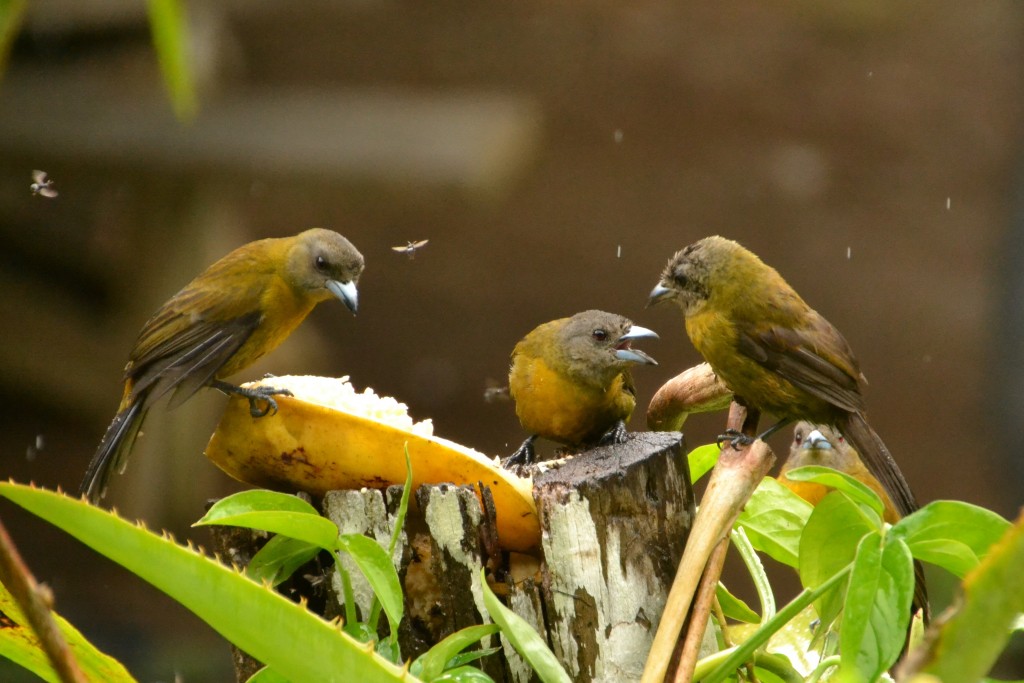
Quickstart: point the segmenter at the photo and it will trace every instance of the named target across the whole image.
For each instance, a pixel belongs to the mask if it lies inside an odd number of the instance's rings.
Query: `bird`
[[[789,455],[778,476],[779,482],[812,505],[817,505],[832,488],[815,482],[793,481],[786,474],[793,469],[806,466],[819,466],[831,468],[849,475],[875,492],[882,501],[884,510],[883,520],[893,525],[901,518],[890,497],[876,478],[868,471],[857,452],[840,433],[828,426],[817,426],[801,420],[794,427],[794,435]]]
[[[252,417],[261,417],[278,409],[273,396],[289,392],[272,388],[247,389],[223,381],[277,347],[296,329],[317,304],[336,296],[355,315],[358,307],[357,282],[364,268],[364,258],[348,239],[326,228],[313,228],[290,237],[260,239],[237,248],[207,268],[159,308],[143,327],[130,353],[123,375],[124,388],[121,402],[86,471],[79,493],[95,504],[103,497],[112,470],[123,471],[133,444],[150,407],[170,393],[169,406],[175,408],[205,386],[248,398]]]
[[[867,422],[861,385],[866,383],[851,348],[839,331],[801,298],[776,270],[737,242],[718,236],[708,236],[680,250],[670,259],[648,298],[648,305],[671,301],[681,308],[690,341],[734,395],[735,400],[756,415],[765,410],[780,420],[759,435],[762,439],[798,419],[835,428],[860,455],[870,474],[878,480],[901,518],[913,513],[919,506],[901,470],[880,437]],[[928,617],[927,593],[921,564],[915,562],[915,601]],[[744,434],[723,434],[734,446],[750,441]]]
[[[794,427],[794,436],[789,455],[778,476],[778,482],[815,507],[833,488],[813,482],[794,481],[788,478],[787,473],[795,468],[814,465],[828,467],[847,474],[868,487],[878,495],[883,505],[883,520],[889,524],[895,524],[902,518],[891,498],[882,485],[866,468],[857,451],[850,445],[842,434],[833,428],[823,425],[817,426],[805,421],[800,421]],[[921,564],[915,560],[914,564],[915,580],[915,589],[913,601],[913,610],[922,610],[922,616],[926,624],[930,619],[930,609],[925,578]]]
[[[799,419],[837,428],[860,454],[872,475],[879,480],[902,517],[918,509],[917,502],[899,467],[885,445],[867,421],[861,385],[866,382],[848,342],[831,323],[809,306],[778,272],[738,243],[716,235],[702,239],[678,251],[669,261],[648,299],[649,305],[672,300],[682,309],[689,339],[719,377],[734,394],[736,401],[750,410],[771,412],[780,421],[760,435],[764,438],[783,426]],[[743,440],[742,435],[729,435],[735,443]]]
[[[619,443],[625,439],[627,421],[636,406],[636,390],[628,368],[634,364],[658,364],[650,355],[631,346],[633,339],[658,337],[654,331],[635,325],[623,316],[596,310],[589,310],[539,325],[517,343],[511,355],[509,388],[521,426],[531,434],[519,449],[503,463],[505,467],[532,463],[535,459],[534,442],[539,436],[572,447],[602,443]]]

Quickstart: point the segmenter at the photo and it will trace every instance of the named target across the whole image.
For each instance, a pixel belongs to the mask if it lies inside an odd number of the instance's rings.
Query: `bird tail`
[[[130,452],[147,411],[146,402],[146,394],[132,396],[127,392],[120,408],[104,435],[87,469],[79,494],[86,496],[90,503],[97,504],[105,493],[109,477],[112,471],[123,472]]]
[[[902,518],[918,510],[919,506],[903,474],[882,440],[870,426],[861,413],[849,413],[844,423],[835,425],[860,454],[863,462],[889,495]],[[922,565],[915,560],[914,565],[915,576],[914,609],[922,609],[925,624],[930,620],[930,611],[927,589]]]

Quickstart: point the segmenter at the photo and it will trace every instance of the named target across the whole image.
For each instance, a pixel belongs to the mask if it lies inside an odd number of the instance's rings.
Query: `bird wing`
[[[126,372],[126,378],[132,380],[134,393],[141,393],[152,386],[147,402],[154,402],[170,391],[176,391],[170,407],[179,405],[212,379],[217,373],[245,343],[258,327],[263,317],[259,310],[237,315],[224,315],[231,308],[222,301],[217,305],[203,307],[203,293],[185,290],[172,300],[173,305],[165,305],[143,328],[132,354]]]
[[[861,377],[851,350],[843,337],[828,321],[812,311],[813,315],[809,326],[796,330],[775,324],[761,324],[756,327],[737,330],[737,347],[739,352],[782,377],[797,387],[820,399],[847,411],[858,412],[864,409],[859,383]]]

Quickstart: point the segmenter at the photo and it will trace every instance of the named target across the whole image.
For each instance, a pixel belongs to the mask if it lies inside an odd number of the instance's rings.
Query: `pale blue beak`
[[[336,280],[328,280],[325,287],[346,305],[347,308],[355,315],[358,308],[358,293],[356,285],[354,281],[344,282],[340,282]]]

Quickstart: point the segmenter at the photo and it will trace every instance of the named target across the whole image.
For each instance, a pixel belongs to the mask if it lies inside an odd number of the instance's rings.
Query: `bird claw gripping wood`
[[[716,438],[716,444],[721,448],[724,443],[728,443],[734,450],[739,450],[753,443],[755,439],[735,429],[730,428]]]
[[[626,442],[628,433],[624,420],[620,420],[602,435],[597,444],[603,446],[621,444]]]

